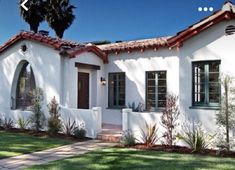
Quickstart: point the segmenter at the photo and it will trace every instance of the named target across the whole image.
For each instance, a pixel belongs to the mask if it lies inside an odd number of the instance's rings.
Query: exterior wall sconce
[[[100,81],[102,85],[106,85],[106,80],[103,76],[102,78],[101,76]]]

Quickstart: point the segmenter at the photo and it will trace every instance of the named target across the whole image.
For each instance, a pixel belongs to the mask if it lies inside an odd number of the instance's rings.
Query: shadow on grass
[[[31,153],[37,151],[39,151],[52,148],[57,147],[68,144],[70,144],[73,142],[66,140],[60,139],[36,137],[25,134],[17,133],[11,133],[0,131],[0,159],[7,158],[7,157],[16,156],[22,154]]]
[[[189,170],[206,169],[226,169],[230,170],[235,169],[235,160],[230,158],[220,158],[201,156],[190,155],[178,154],[174,154],[161,152],[151,151],[143,151],[126,149],[108,148],[107,149],[99,150],[82,155],[62,160],[63,161],[57,161],[44,165],[35,166],[28,169],[31,169],[67,169],[71,170],[80,169],[92,169],[103,170],[110,169],[114,170],[125,169],[149,169],[180,170],[185,169]]]

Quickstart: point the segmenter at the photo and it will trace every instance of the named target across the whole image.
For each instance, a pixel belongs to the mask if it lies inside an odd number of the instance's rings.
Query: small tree
[[[36,131],[37,133],[43,126],[45,121],[45,117],[43,112],[42,109],[43,93],[42,89],[40,88],[35,88],[37,89],[33,90],[32,95],[32,108],[31,106],[33,114],[30,118],[30,121],[33,125],[33,127]]]
[[[220,110],[216,115],[216,120],[218,125],[220,125],[226,129],[226,141],[227,145],[226,147],[229,152],[230,147],[229,134],[230,129],[235,127],[235,90],[233,86],[233,77],[229,76],[230,75],[226,75],[222,78],[221,82],[222,86],[223,94],[221,98],[221,105]]]
[[[168,94],[166,97],[166,106],[161,117],[161,121],[164,128],[165,126],[166,130],[166,131],[163,136],[166,140],[166,143],[171,146],[172,144],[173,146],[173,142],[176,138],[176,135],[174,131],[174,130],[178,125],[177,121],[180,113],[179,110],[178,103],[177,105],[178,97],[172,94]]]
[[[62,126],[62,124],[60,118],[60,113],[59,115],[60,108],[58,103],[55,98],[54,96],[53,98],[49,104],[48,105],[48,106],[50,117],[48,120],[48,130],[49,134],[53,136],[54,135],[55,135],[61,130]]]

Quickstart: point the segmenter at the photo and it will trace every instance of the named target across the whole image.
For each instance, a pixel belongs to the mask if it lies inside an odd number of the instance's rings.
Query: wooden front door
[[[89,73],[78,72],[78,108],[83,109],[89,109]]]

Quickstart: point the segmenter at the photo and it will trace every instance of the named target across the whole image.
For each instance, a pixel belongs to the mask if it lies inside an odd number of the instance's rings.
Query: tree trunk
[[[39,25],[33,24],[31,24],[30,27],[30,31],[34,31],[32,32],[37,33],[38,31],[38,29]]]
[[[226,109],[225,107],[226,111],[225,109],[226,119],[226,136],[227,148],[228,152],[230,148],[229,133],[229,110],[228,106],[229,108],[228,103],[228,89],[229,83],[228,85],[228,80],[225,80],[225,85],[224,83],[225,87],[225,105]]]
[[[57,30],[56,32],[56,36],[61,39],[63,38],[64,31],[60,30]]]

